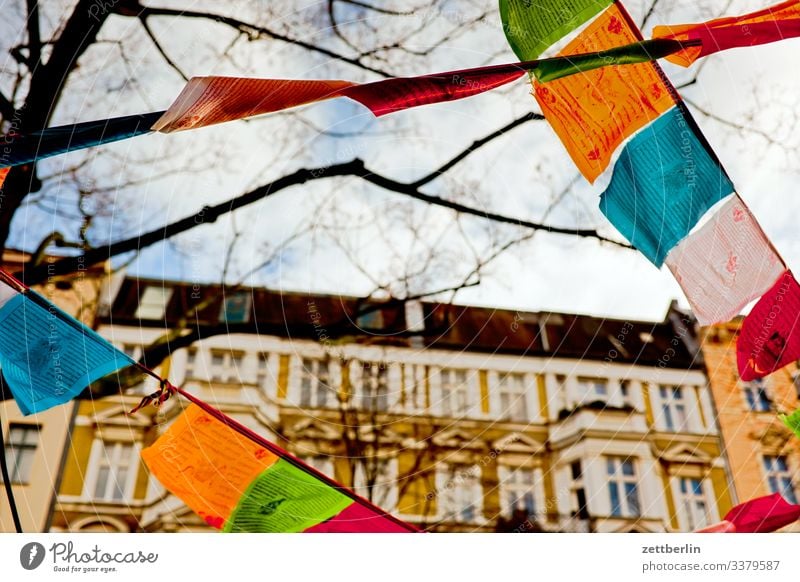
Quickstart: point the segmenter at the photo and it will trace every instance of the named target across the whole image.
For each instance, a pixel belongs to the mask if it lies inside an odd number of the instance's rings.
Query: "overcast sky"
[[[89,159],[89,168],[79,171],[79,179],[110,188],[103,199],[111,213],[91,227],[94,241],[116,239],[192,213],[204,205],[224,200],[297,168],[364,157],[368,166],[401,180],[422,176],[473,141],[537,106],[523,80],[506,88],[452,104],[434,105],[375,120],[361,107],[343,100],[308,107],[297,113],[170,135],[152,135],[105,147],[100,157],[95,153],[70,154],[42,164],[42,173],[55,176],[76,162]],[[331,222],[339,214],[352,222],[345,235],[368,272],[355,268],[341,249],[322,236],[300,240],[249,281],[285,289],[354,294],[371,292],[374,278],[386,277],[416,251],[407,229],[397,226],[397,196],[347,180],[321,181],[283,192],[211,226],[200,227],[173,243],[150,247],[129,268],[130,273],[149,277],[206,281],[219,281],[225,252],[237,230],[236,273],[246,273],[265,259],[276,243],[305,221]],[[747,203],[790,267],[800,265],[800,247],[793,218],[800,213],[796,116],[800,86],[800,40],[788,40],[771,46],[737,50],[707,58],[696,83],[681,92],[713,117],[697,112],[697,119]],[[658,270],[639,254],[589,240],[541,233],[491,264],[480,285],[460,292],[455,301],[515,309],[575,312],[631,319],[661,319],[671,299],[683,297],[667,268]],[[447,179],[432,183],[425,191],[530,220],[540,220],[552,198],[574,181],[577,172],[554,133],[542,122],[523,125],[474,155]],[[111,17],[103,37],[126,39],[126,62],[113,42],[95,47],[55,117],[62,123],[165,109],[180,90],[184,81],[160,60],[135,19]],[[367,73],[272,43],[235,43],[232,62],[219,60],[214,51],[232,41],[235,35],[219,25],[160,18],[152,23],[165,48],[189,75],[224,74],[269,77],[375,79]],[[417,74],[515,60],[495,17],[438,49],[430,59],[409,59],[398,73]],[[454,223],[451,213],[409,201],[407,210],[429,239],[435,240],[454,269],[469,255],[465,240],[479,248],[522,232],[493,224],[491,233],[479,218]],[[32,250],[46,233],[75,223],[76,186],[72,181],[52,179],[45,193],[16,216],[12,245]],[[551,224],[599,228],[606,236],[619,237],[597,209],[599,191],[579,179],[548,219]],[[718,15],[729,3],[664,0],[644,31],[648,36],[655,23],[695,21]],[[442,4],[439,12],[415,16],[435,19],[442,31],[458,24],[458,20],[494,2]],[[320,3],[307,3],[277,20],[288,30],[320,12]],[[738,14],[764,5],[755,2],[732,2],[725,14]],[[666,66],[669,75],[678,85],[697,71]],[[639,2],[625,3],[639,22],[643,11]],[[138,179],[137,186],[115,191],[114,184]],[[200,3],[150,2],[197,8]],[[320,18],[319,37],[329,34]],[[190,168],[185,172],[169,174],[173,168]]]

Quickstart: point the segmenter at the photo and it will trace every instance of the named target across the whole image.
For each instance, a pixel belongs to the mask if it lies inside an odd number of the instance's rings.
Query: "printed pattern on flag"
[[[666,264],[682,288],[699,323],[705,325],[728,321],[738,314],[748,303],[764,294],[775,282],[785,270],[784,265],[754,218],[738,195],[734,194],[704,225],[681,242],[666,257]]]
[[[638,133],[625,146],[614,167],[610,184],[601,197],[600,210],[628,241],[657,266],[661,266],[668,252],[684,238],[714,204],[734,192],[734,187],[719,164],[709,153],[688,122],[681,108],[675,107]]]
[[[653,38],[667,38],[679,40],[688,40],[697,39],[702,41],[702,47],[690,48],[668,57],[669,61],[682,66],[689,66],[699,58],[724,50],[766,44],[800,36],[800,0],[789,0],[778,5],[737,17],[726,17],[698,24],[656,26],[653,31]]]
[[[284,459],[280,459],[260,474],[253,482],[245,493],[224,528],[225,532],[241,532],[292,533],[301,532],[338,514],[354,501],[351,498],[306,472]]]
[[[606,67],[545,83],[534,81],[534,95],[548,121],[560,138],[574,162],[586,179],[592,182],[606,170],[615,151],[632,134],[657,118],[675,104],[672,94],[651,62],[621,67]],[[609,49],[636,42],[637,38],[616,5],[612,5],[599,16],[558,55],[565,56]]]
[[[209,524],[219,529],[223,527],[245,492],[257,476],[278,461],[278,457],[235,431],[192,404],[185,410],[153,445],[142,451],[141,455],[152,474],[169,490]]]
[[[4,377],[21,411],[26,415],[40,412],[72,400],[93,382],[134,362],[131,358],[115,348],[107,341],[45,300],[40,298],[32,299],[29,295],[12,291],[14,295],[6,299],[0,308],[0,366]],[[11,287],[0,282],[6,292]]]
[[[737,363],[740,376],[745,382],[761,378],[794,361],[800,359],[800,287],[790,271],[785,271],[772,288],[767,291],[743,321],[737,343]]]

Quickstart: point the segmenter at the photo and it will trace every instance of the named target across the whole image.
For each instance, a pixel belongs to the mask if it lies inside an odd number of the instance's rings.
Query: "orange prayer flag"
[[[256,477],[278,460],[277,456],[227,426],[192,404],[181,415],[153,445],[142,451],[142,457],[151,472],[166,488],[182,500],[208,523],[220,529],[236,507],[244,493]]]
[[[10,167],[6,167],[4,168],[0,168],[0,189],[2,189],[5,180],[10,170]]]
[[[615,150],[632,134],[657,118],[676,103],[653,63],[641,63],[617,67],[604,67],[546,83],[534,82],[535,96],[545,116],[561,139],[581,173],[592,183],[608,166]],[[638,38],[628,24],[624,15],[616,5],[611,5],[559,54],[565,56],[605,50],[637,42]]]

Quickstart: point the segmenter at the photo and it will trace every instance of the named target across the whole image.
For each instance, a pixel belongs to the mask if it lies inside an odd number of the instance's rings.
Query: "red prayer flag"
[[[785,271],[772,288],[767,291],[743,321],[737,344],[737,364],[741,380],[749,381],[764,377],[778,369],[800,358],[800,291],[800,287],[790,271]]]
[[[736,506],[725,516],[725,520],[733,524],[737,533],[764,533],[773,532],[800,519],[800,506],[788,503],[780,494],[776,493],[769,496],[758,498]]]
[[[789,0],[775,6],[741,16],[716,19],[705,23],[684,25],[660,26],[654,27],[653,38],[667,38],[677,40],[701,40],[703,46],[689,48],[674,55],[668,56],[667,60],[682,66],[689,66],[697,59],[723,50],[760,45],[800,36],[800,0]]]
[[[305,530],[305,533],[408,533],[408,530],[388,518],[355,501],[337,515],[330,519]]]
[[[719,523],[714,524],[710,526],[695,531],[695,533],[736,533],[736,528],[734,524],[726,520]]]

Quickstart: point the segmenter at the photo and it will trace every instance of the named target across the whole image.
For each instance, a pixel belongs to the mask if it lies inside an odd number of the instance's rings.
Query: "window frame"
[[[771,493],[778,493],[789,502],[794,504],[798,504],[798,492],[788,456],[779,454],[769,455],[766,454],[762,456],[762,470],[764,471],[766,484]],[[782,486],[780,490],[775,490],[772,484],[772,479],[780,480]],[[776,462],[783,461],[785,469],[776,469]],[[790,496],[785,495],[787,483],[788,480],[788,489]]]
[[[448,418],[458,418],[470,415],[475,405],[474,394],[474,377],[478,377],[476,372],[467,368],[451,367],[439,367],[437,375],[439,397],[438,408],[442,416]],[[464,378],[462,382],[452,380],[459,374],[463,374]],[[463,403],[459,407],[457,403],[459,395],[463,396]],[[445,381],[446,374],[449,380]]]
[[[123,504],[133,501],[136,483],[140,469],[140,459],[141,443],[134,441],[119,439],[113,439],[105,440],[99,437],[94,440],[84,483],[83,497],[93,502]],[[120,467],[119,463],[122,447],[130,447],[130,452],[125,467],[126,473],[121,491],[123,496],[119,499],[114,499],[114,487],[118,482],[116,477]],[[105,496],[97,496],[97,489],[99,482],[100,472],[104,467],[109,469],[105,485]],[[109,457],[109,448],[113,451]]]
[[[705,478],[693,476],[681,476],[677,476],[678,486],[679,502],[686,520],[687,530],[692,531],[706,527],[712,523],[712,509],[711,504],[706,486]],[[702,518],[698,519],[697,509],[696,504],[701,501],[705,509]]]
[[[495,384],[497,392],[498,418],[512,422],[518,422],[525,423],[531,421],[530,400],[528,396],[528,388],[529,374],[521,372],[511,372],[497,371],[495,379]],[[510,378],[518,378],[517,389],[508,390],[510,384],[505,381]],[[507,407],[503,403],[504,397],[506,397],[514,403]]]
[[[531,467],[503,465],[499,465],[498,470],[500,505],[501,514],[506,518],[511,518],[517,509],[523,509],[529,519],[538,515],[539,500],[537,493],[538,469]],[[529,496],[531,504],[530,510],[526,507],[519,507],[519,501]],[[530,479],[526,487],[523,474],[530,474]],[[513,504],[508,501],[513,494],[515,498]],[[523,477],[522,481],[518,477]]]
[[[604,456],[606,468],[605,473],[609,498],[609,515],[613,518],[638,518],[642,516],[642,508],[640,490],[640,485],[637,468],[637,459],[633,457],[611,456]],[[631,494],[628,485],[632,485],[636,503],[631,504]],[[624,468],[627,463],[631,466],[631,475],[626,475]],[[615,490],[618,503],[614,504]],[[619,513],[615,511],[616,506],[620,509]],[[612,463],[615,471],[610,470]]]
[[[742,389],[744,393],[745,403],[749,412],[762,413],[773,412],[774,408],[774,403],[769,392],[769,386],[765,379],[761,378],[746,382],[741,382]]]
[[[174,293],[175,288],[155,285],[146,285],[143,292],[139,297],[134,317],[140,320],[164,320],[167,307]],[[157,293],[158,297],[153,296]]]
[[[687,397],[687,387],[675,384],[658,384],[658,395],[663,425],[668,432],[676,433],[689,432],[692,430],[691,411]],[[675,421],[678,416],[682,416],[682,422],[677,425]],[[680,394],[679,398],[675,398],[676,391]]]
[[[31,475],[40,441],[42,425],[33,423],[10,422],[8,426],[7,435],[4,439],[4,453],[9,471],[9,480],[11,485],[28,485],[31,481]],[[15,442],[14,433],[15,429],[22,431],[23,437],[22,442]],[[28,459],[24,471],[20,470],[20,458]],[[35,433],[35,441],[32,445],[27,438],[31,433]],[[10,454],[14,457],[12,462]],[[23,471],[26,475],[20,475]]]
[[[437,485],[437,513],[440,520],[466,524],[482,523],[484,519],[483,512],[483,487],[481,466],[476,463],[450,463],[444,462],[437,465],[436,479]],[[465,510],[471,506],[474,518],[470,519]],[[461,497],[469,501],[468,505],[461,506]],[[457,505],[459,507],[451,509],[447,506]]]
[[[331,359],[302,356],[299,363],[299,374],[296,404],[302,408],[333,408],[338,404],[337,392],[334,386],[334,363]],[[304,402],[305,389],[304,384],[308,380],[308,401]],[[320,368],[324,363],[326,371],[324,375],[320,375]]]

